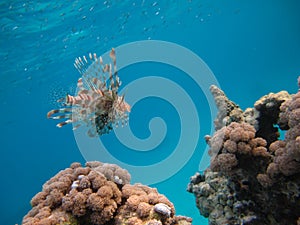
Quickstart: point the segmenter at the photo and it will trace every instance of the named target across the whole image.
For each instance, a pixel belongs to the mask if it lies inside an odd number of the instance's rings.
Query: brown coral
[[[238,164],[238,161],[235,155],[230,153],[223,153],[219,155],[218,155],[217,159],[220,170],[224,171],[228,171],[230,170]]]
[[[247,158],[256,157],[260,156],[269,159],[270,155],[266,148],[267,142],[263,138],[259,137],[256,138],[255,135],[256,131],[254,127],[249,124],[243,122],[241,123],[233,122],[229,125],[224,127],[217,131],[211,139],[211,148],[209,152],[211,156],[211,167],[213,171],[220,171],[227,172],[239,164],[239,158],[243,158],[242,155]]]
[[[299,223],[300,207],[300,89],[295,95],[290,95],[285,91],[266,95],[256,102],[254,108],[248,108],[240,119],[230,123],[230,110],[225,107],[229,105],[236,106],[221,92],[214,87],[216,95],[214,95],[217,105],[220,111],[217,118],[218,126],[214,135],[205,137],[210,147],[211,165],[202,175],[198,174],[192,177],[187,191],[193,192],[197,199],[197,205],[202,215],[209,218],[210,224],[293,224]],[[284,140],[279,140],[278,126],[281,130],[286,130]],[[300,88],[300,76],[297,82]],[[224,120],[220,120],[222,114]]]
[[[257,101],[256,101],[254,105],[254,109],[259,112],[258,116],[256,119],[258,122],[257,132],[256,136],[264,138],[267,141],[268,145],[273,142],[277,140],[279,136],[278,128],[273,125],[277,123],[279,115],[279,114],[282,110],[281,105],[285,102],[289,100],[291,98],[287,91],[281,91],[277,93],[271,93],[262,97]]]
[[[136,220],[146,218],[157,219],[163,223],[161,224],[166,224],[167,218],[160,213],[155,212],[155,206],[158,204],[164,204],[170,209],[170,213],[168,217],[174,217],[175,211],[173,204],[163,195],[159,194],[156,189],[145,186],[141,184],[130,185],[126,184],[122,189],[122,194],[127,200],[124,206],[120,209],[116,217],[117,219],[117,224],[130,224],[128,220],[128,213],[130,213],[130,222],[134,216]]]
[[[190,224],[190,219],[183,217],[178,217],[174,216],[175,212],[174,206],[165,196],[158,193],[156,189],[139,184],[134,185],[130,185],[130,176],[128,172],[116,165],[97,162],[87,162],[86,167],[82,167],[80,163],[73,163],[70,167],[60,172],[44,184],[42,192],[40,192],[31,200],[32,208],[23,219],[22,225],[45,225],[68,224],[100,225],[109,224],[129,224],[136,225],[157,222],[156,224],[166,225],[171,224],[175,225],[179,223],[185,224]],[[154,209],[157,204],[164,204],[171,209],[167,217],[156,212]],[[186,223],[181,222],[186,220]]]
[[[86,165],[92,165],[96,167],[83,167],[78,163],[73,163],[70,167],[65,170],[60,172],[46,183],[43,187],[43,191],[37,194],[31,201],[32,205],[37,213],[35,214],[29,214],[24,217],[23,224],[30,224],[38,218],[40,221],[35,224],[52,224],[52,222],[46,219],[52,214],[53,209],[63,212],[69,217],[86,220],[85,215],[90,214],[91,216],[90,221],[95,224],[103,224],[112,219],[113,215],[121,201],[122,195],[116,183],[109,180],[111,176],[107,177],[103,174],[96,170],[104,165],[92,163]],[[126,170],[119,170],[119,177],[130,177]],[[116,170],[116,165],[111,165],[111,169],[107,164],[105,166],[106,170],[111,170],[110,175]],[[129,182],[126,178],[123,182]]]
[[[279,116],[279,124],[282,129],[288,129],[286,132],[284,141],[274,142],[270,147],[275,154],[274,163],[276,163],[278,168],[282,174],[286,176],[290,176],[295,174],[300,173],[300,92],[296,93],[298,94],[293,95],[291,99],[282,104],[281,108],[281,112]]]

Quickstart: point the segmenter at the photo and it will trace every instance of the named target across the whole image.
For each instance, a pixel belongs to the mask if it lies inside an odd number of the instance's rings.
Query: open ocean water
[[[0,207],[1,215],[0,224],[20,224],[23,216],[30,210],[30,199],[41,190],[43,184],[60,170],[65,168],[75,161],[83,163],[88,159],[127,164],[132,177],[132,182],[140,182],[157,188],[160,193],[164,194],[174,203],[177,214],[185,215],[193,218],[193,224],[208,224],[207,220],[199,214],[195,204],[194,196],[186,191],[190,176],[200,169],[199,165],[207,148],[203,137],[207,134],[211,134],[213,103],[208,95],[208,84],[215,83],[223,89],[228,97],[240,105],[242,109],[253,106],[254,102],[269,92],[277,92],[284,89],[294,94],[297,90],[297,78],[300,72],[300,0],[252,0],[178,1],[172,0],[144,1],[87,1],[81,0],[69,1],[15,1],[0,1],[0,54],[1,58],[0,67],[1,75],[0,90],[1,158]],[[114,132],[101,137],[96,145],[100,151],[90,148],[87,140],[82,141],[73,133],[71,125],[59,129],[55,127],[56,121],[47,120],[46,115],[48,111],[59,106],[56,100],[66,95],[75,93],[77,80],[80,76],[73,65],[75,57],[86,55],[90,52],[95,52],[100,55],[109,51],[112,47],[116,48],[117,66],[121,63],[119,76],[123,83],[122,90],[132,107],[129,125],[119,136]],[[210,70],[200,69],[191,74],[187,70],[197,62]],[[175,59],[172,63],[168,63],[169,58]],[[104,151],[109,153],[110,158],[105,156]],[[148,57],[149,52],[156,57]]]

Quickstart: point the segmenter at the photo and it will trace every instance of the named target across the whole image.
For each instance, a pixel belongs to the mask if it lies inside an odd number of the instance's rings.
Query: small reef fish
[[[47,118],[55,120],[64,119],[66,120],[55,125],[60,128],[68,124],[73,123],[73,129],[76,129],[84,124],[89,127],[88,135],[92,137],[100,136],[109,132],[113,129],[113,125],[117,126],[120,125],[127,125],[128,121],[128,115],[131,109],[130,105],[125,102],[125,94],[118,96],[118,90],[121,84],[117,71],[115,50],[112,48],[109,55],[113,63],[113,67],[111,64],[104,64],[101,56],[97,57],[96,53],[89,53],[88,57],[85,56],[76,58],[74,64],[75,67],[82,76],[78,79],[77,86],[78,91],[76,96],[68,95],[62,99],[57,100],[63,103],[63,108],[51,110],[47,114]]]

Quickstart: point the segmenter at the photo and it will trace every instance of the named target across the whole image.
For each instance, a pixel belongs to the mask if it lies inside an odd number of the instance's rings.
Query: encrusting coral
[[[215,86],[212,86],[211,90],[219,110],[215,123],[216,131],[212,137],[206,135],[206,140],[210,147],[209,153],[211,157],[211,165],[203,174],[197,173],[192,177],[188,187],[188,191],[194,193],[200,213],[209,219],[209,225],[230,224],[249,224],[253,225],[292,224],[299,224],[300,219],[300,91],[292,96],[285,91],[264,96],[254,104],[254,108],[248,108],[244,112],[234,103],[227,98],[224,93]],[[279,140],[279,129],[286,130],[284,140]],[[300,76],[297,82],[300,89]]]
[[[140,184],[130,185],[130,174],[125,170],[113,164],[109,164],[98,162],[87,162],[86,167],[82,167],[80,163],[73,163],[70,167],[60,172],[43,185],[43,190],[34,196],[31,201],[32,208],[23,219],[22,225],[55,225],[59,224],[68,225],[141,225],[186,225],[191,224],[191,219],[183,216],[175,216],[175,210],[173,204],[163,195],[158,193],[156,189]]]

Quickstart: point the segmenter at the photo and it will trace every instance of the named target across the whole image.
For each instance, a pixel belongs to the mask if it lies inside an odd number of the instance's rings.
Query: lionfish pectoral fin
[[[63,126],[73,122],[70,118],[69,120],[67,120],[63,122],[57,124],[56,126],[59,128],[61,128]]]
[[[71,108],[64,108],[60,109],[56,109],[52,110],[47,113],[47,118],[52,119],[70,118],[70,117],[72,110]],[[57,114],[60,113],[64,115],[54,116],[52,115]]]
[[[74,126],[72,130],[74,130],[78,129],[81,125],[82,124],[78,124]]]
[[[47,114],[47,118],[52,118],[52,114],[53,115],[59,112],[59,109],[53,109],[55,110],[50,110]]]
[[[62,119],[66,119],[64,118],[70,119],[72,116],[72,114],[66,114],[62,115],[52,117],[49,118],[57,120]]]

